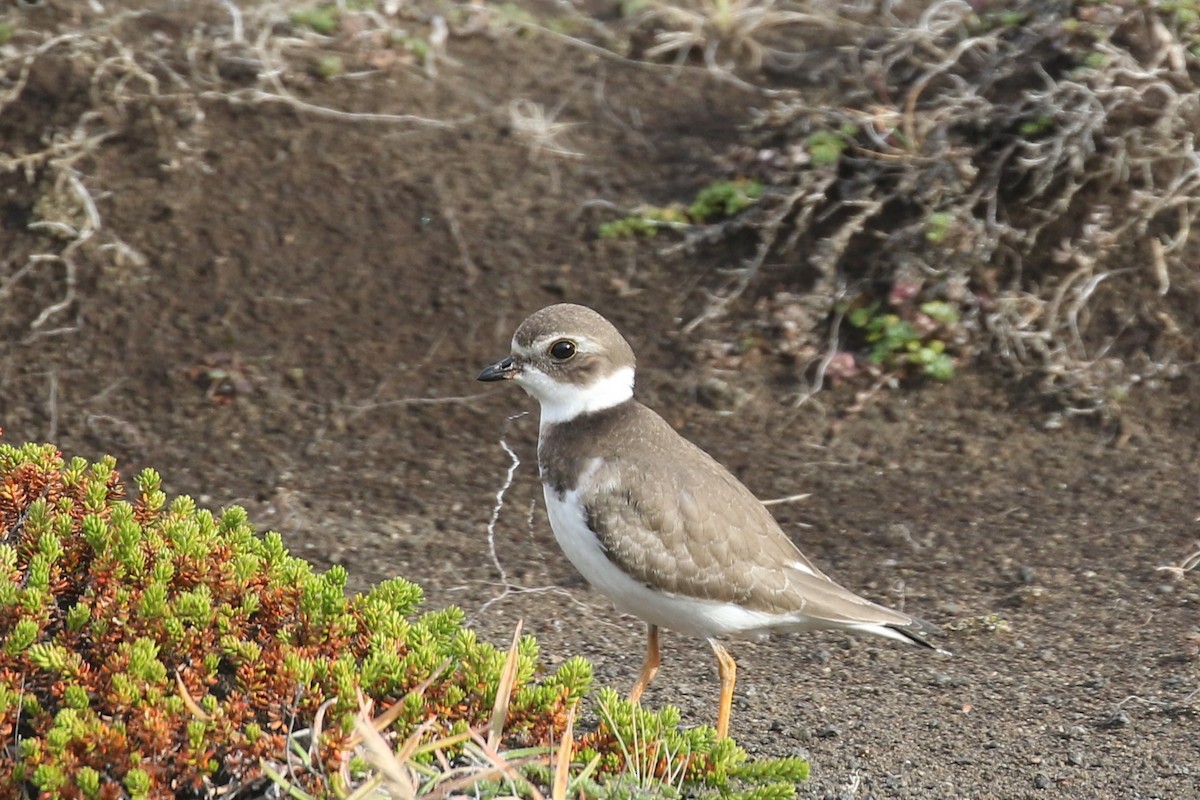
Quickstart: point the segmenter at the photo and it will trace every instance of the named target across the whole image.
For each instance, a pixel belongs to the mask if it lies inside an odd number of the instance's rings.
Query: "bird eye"
[[[576,346],[572,341],[566,340],[559,340],[551,345],[549,352],[554,359],[562,361],[568,360],[576,354]]]

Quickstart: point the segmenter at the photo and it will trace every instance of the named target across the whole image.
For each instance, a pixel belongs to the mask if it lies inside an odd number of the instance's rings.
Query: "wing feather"
[[[621,457],[607,459],[590,474],[590,486],[582,486],[588,525],[597,534],[609,559],[634,579],[674,594],[740,605],[774,615],[798,614],[836,624],[909,625],[911,617],[873,603],[834,583],[802,554],[763,505],[735,477],[704,452],[682,439],[693,451],[688,459],[677,459],[671,466],[650,471],[646,463],[663,464],[658,458],[640,463]],[[696,486],[706,487],[703,500],[696,494]]]

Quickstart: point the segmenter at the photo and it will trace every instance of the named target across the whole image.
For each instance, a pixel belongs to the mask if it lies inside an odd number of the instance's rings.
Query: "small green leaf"
[[[919,306],[920,311],[936,321],[945,325],[952,325],[958,323],[960,320],[959,308],[953,304],[948,302],[935,300],[926,302]]]
[[[31,619],[26,618],[18,620],[8,634],[4,649],[10,655],[17,655],[27,650],[36,640],[39,634],[39,627],[37,622]]]
[[[806,144],[811,160],[812,165],[816,167],[825,167],[835,164],[848,146],[848,140],[839,133],[825,130],[820,130],[809,135],[806,139]]]
[[[101,776],[95,768],[88,766],[83,766],[78,769],[75,776],[75,784],[83,794],[85,798],[95,798],[99,797]]]
[[[144,769],[138,768],[132,768],[126,774],[124,780],[124,784],[126,788],[130,793],[131,797],[137,800],[146,797],[149,793],[151,786],[151,780],[150,776]]]

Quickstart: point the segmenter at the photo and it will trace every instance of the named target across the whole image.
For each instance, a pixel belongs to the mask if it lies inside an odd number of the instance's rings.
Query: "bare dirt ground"
[[[346,67],[332,78],[296,69],[287,90],[312,106],[422,118],[340,116],[248,93],[236,60],[189,65],[186,44],[198,30],[224,32],[231,23],[220,3],[162,4],[112,27],[107,78],[57,44],[32,61],[25,88],[0,111],[0,150],[11,156],[43,149],[82,119],[113,133],[71,164],[98,217],[71,211],[95,235],[63,260],[44,260],[17,276],[30,255],[63,250],[53,230],[28,226],[79,192],[38,163],[0,175],[0,420],[7,441],[52,440],[68,455],[116,455],[126,476],[154,465],[168,489],[215,508],[237,503],[317,565],[345,564],[357,589],[399,574],[425,586],[431,604],[460,604],[483,634],[503,644],[521,617],[552,663],[578,653],[593,659],[599,680],[626,689],[640,665],[643,628],[587,589],[558,552],[543,514],[535,466],[536,417],[526,397],[474,383],[479,368],[505,353],[513,329],[528,312],[563,299],[594,306],[623,328],[640,356],[639,395],[767,499],[811,493],[773,510],[806,552],[847,586],[946,626],[948,657],[832,634],[733,646],[741,668],[732,732],[751,752],[809,755],[813,773],[801,796],[837,798],[1183,798],[1200,796],[1200,577],[1160,570],[1193,552],[1200,537],[1200,387],[1195,369],[1155,391],[1139,391],[1118,425],[1073,421],[1055,428],[1035,392],[980,363],[951,382],[859,397],[849,385],[794,408],[795,375],[768,360],[720,377],[750,397],[732,413],[698,402],[712,369],[694,355],[721,324],[678,333],[714,273],[733,258],[723,250],[664,259],[657,243],[596,240],[594,201],[627,206],[686,198],[718,176],[712,165],[759,96],[695,70],[649,68],[546,38],[512,34],[454,38],[435,78],[407,60],[369,62],[351,40],[333,43]],[[717,691],[715,667],[705,643],[667,635],[663,670],[644,702],[679,704],[688,723],[713,722]],[[99,107],[95,98],[121,71],[121,49],[155,46],[220,87],[188,93],[163,76],[155,98]],[[81,3],[40,2],[23,11],[17,29],[62,33],[111,25]],[[512,113],[515,100],[536,103],[569,127],[555,143],[579,155],[556,154],[521,135]],[[510,463],[502,439],[520,459],[489,541],[489,524]]]

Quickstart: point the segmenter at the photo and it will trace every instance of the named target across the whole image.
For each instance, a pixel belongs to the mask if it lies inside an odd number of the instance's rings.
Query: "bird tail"
[[[948,651],[930,642],[926,637],[931,635],[936,636],[943,635],[943,631],[936,626],[920,618],[910,617],[910,622],[903,624],[889,624],[882,626],[887,632],[876,630],[875,632],[913,644],[934,650],[944,654],[950,654]]]

